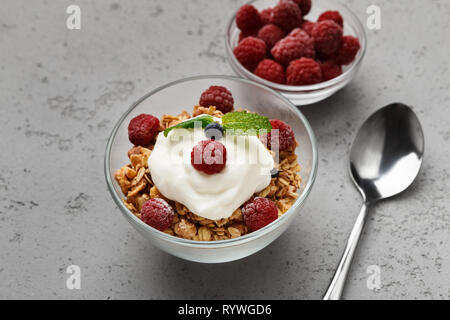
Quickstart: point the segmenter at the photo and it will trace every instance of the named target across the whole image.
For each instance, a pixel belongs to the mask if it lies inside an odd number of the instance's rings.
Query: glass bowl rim
[[[317,84],[309,85],[297,86],[280,84],[266,80],[257,76],[242,66],[240,62],[236,58],[233,53],[230,42],[230,31],[232,26],[235,21],[237,10],[236,11],[229,20],[225,32],[225,47],[228,60],[232,64],[233,64],[244,74],[246,78],[263,84],[272,88],[288,93],[306,93],[309,91],[315,91],[334,86],[344,80],[350,75],[352,75],[363,59],[365,55],[367,47],[367,35],[364,26],[354,12],[345,5],[339,1],[334,2],[339,6],[343,7],[346,12],[344,14],[349,14],[356,23],[356,29],[361,32],[362,36],[359,40],[361,45],[361,50],[359,51],[355,60],[350,66],[350,67],[337,77]],[[250,0],[242,5],[251,4],[260,0]]]
[[[151,91],[140,98],[131,105],[119,119],[115,125],[108,139],[105,152],[104,161],[104,173],[109,191],[114,201],[121,211],[131,218],[134,222],[140,225],[145,229],[159,237],[170,242],[191,247],[202,248],[227,247],[234,245],[239,245],[257,239],[275,229],[280,225],[302,205],[308,196],[316,179],[318,166],[318,151],[316,139],[313,130],[305,116],[286,98],[274,90],[257,82],[233,76],[217,75],[201,75],[199,76],[189,77],[170,82]],[[110,165],[111,149],[117,133],[120,126],[128,115],[140,104],[149,97],[167,88],[177,84],[202,79],[222,79],[243,82],[259,87],[264,90],[268,91],[284,101],[288,106],[301,120],[311,141],[312,153],[312,165],[309,180],[299,196],[288,211],[271,223],[260,229],[239,237],[225,240],[203,241],[186,239],[177,237],[158,230],[147,225],[140,219],[135,216],[123,203],[121,196],[115,191],[113,178],[110,173],[111,168]]]

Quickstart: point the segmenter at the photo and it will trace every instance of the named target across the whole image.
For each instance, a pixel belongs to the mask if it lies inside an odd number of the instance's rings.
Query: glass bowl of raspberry
[[[255,81],[276,90],[297,106],[313,104],[329,97],[347,85],[357,73],[365,54],[367,41],[364,27],[356,15],[344,5],[337,1],[330,0],[254,0],[242,6],[230,20],[226,29],[225,36],[226,55],[233,70],[238,76]]]
[[[108,188],[114,201],[128,222],[155,246],[173,255],[187,260],[206,263],[218,263],[236,260],[250,255],[266,247],[284,232],[291,223],[295,222],[314,184],[318,163],[317,147],[314,134],[307,120],[298,109],[287,99],[270,88],[249,80],[230,76],[201,76],[179,80],[160,87],[145,95],[125,111],[115,126],[108,140],[104,161],[105,175]],[[273,204],[265,198],[252,198],[258,208],[263,207],[275,215],[275,219],[266,216],[269,221],[264,221],[253,215],[248,224],[255,227],[254,231],[225,239],[212,239],[208,241],[201,240],[200,227],[194,230],[195,237],[185,238],[159,230],[167,228],[166,217],[152,215],[156,208],[161,208],[173,215],[165,202],[154,198],[150,189],[150,199],[143,204],[139,214],[131,209],[124,197],[123,187],[116,174],[123,168],[125,176],[136,163],[141,166],[139,156],[129,139],[129,125],[141,121],[147,121],[148,126],[153,127],[152,117],[141,119],[140,114],[149,114],[157,118],[164,119],[165,115],[177,115],[198,105],[200,93],[211,86],[223,86],[232,92],[234,100],[234,108],[245,107],[251,113],[256,113],[271,119],[277,119],[277,125],[282,126],[282,122],[288,123],[299,145],[291,151],[301,165],[299,187],[296,191],[296,196],[287,211],[278,216]],[[237,179],[231,180],[237,184],[241,184],[244,189],[248,187],[249,179]],[[176,172],[171,172],[161,179],[172,179],[176,182],[180,175]],[[242,215],[251,214],[256,208],[244,201],[243,205],[247,211]],[[156,176],[149,175],[147,182],[156,181]],[[172,207],[180,215],[179,208]],[[151,151],[156,156],[156,148]],[[149,225],[156,223],[155,228]],[[166,139],[162,136],[156,139]],[[181,231],[192,232],[187,229]]]

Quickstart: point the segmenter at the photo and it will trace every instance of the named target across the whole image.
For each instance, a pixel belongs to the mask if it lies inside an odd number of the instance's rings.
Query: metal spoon
[[[344,286],[358,242],[367,219],[367,211],[368,207],[378,201],[397,195],[409,187],[418,175],[422,162],[424,150],[424,135],[418,119],[414,112],[406,105],[399,103],[394,103],[383,108],[374,113],[361,127],[353,143],[350,154],[350,173],[353,181],[362,196],[364,203],[352,230],[345,249],[335,274],[323,299],[328,300],[337,300],[341,298]]]

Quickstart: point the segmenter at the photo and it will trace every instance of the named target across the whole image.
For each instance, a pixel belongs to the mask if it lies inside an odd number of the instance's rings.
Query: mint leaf
[[[259,135],[261,131],[261,133],[265,133],[270,132],[272,128],[270,122],[268,118],[254,113],[249,113],[246,111],[239,111],[237,112],[232,112],[225,114],[222,118],[222,126],[224,130],[230,133],[237,132],[241,135]]]
[[[185,129],[194,128],[195,121],[196,122],[201,122],[202,129],[203,128],[204,128],[210,123],[214,122],[213,117],[209,115],[204,115],[184,121],[174,126],[165,129],[164,132],[164,136],[167,137],[168,133],[172,130],[178,128],[183,128]]]

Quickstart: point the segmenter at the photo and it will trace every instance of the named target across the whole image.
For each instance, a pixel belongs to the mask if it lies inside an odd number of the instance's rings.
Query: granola
[[[166,198],[158,190],[154,184],[148,168],[148,159],[154,147],[154,142],[145,147],[137,146],[130,149],[128,153],[130,163],[117,170],[115,174],[115,178],[119,185],[125,197],[122,202],[136,217],[141,218],[140,212],[144,203],[151,198],[161,198],[168,202],[176,212],[171,227],[163,232],[182,238],[201,241],[224,240],[239,237],[250,232],[242,216],[241,208],[239,208],[228,218],[217,220],[212,220],[198,216],[180,203]],[[293,204],[298,196],[297,191],[301,185],[300,167],[293,147],[291,150],[279,152],[278,176],[272,178],[269,185],[263,190],[255,194],[255,196],[264,197],[274,201],[277,207],[279,216],[285,213]],[[184,111],[177,116],[165,115],[160,119],[160,131],[172,126],[192,117],[187,111]],[[208,108],[200,106],[195,106],[192,115],[194,117],[205,113],[221,119],[224,114],[213,106]]]

